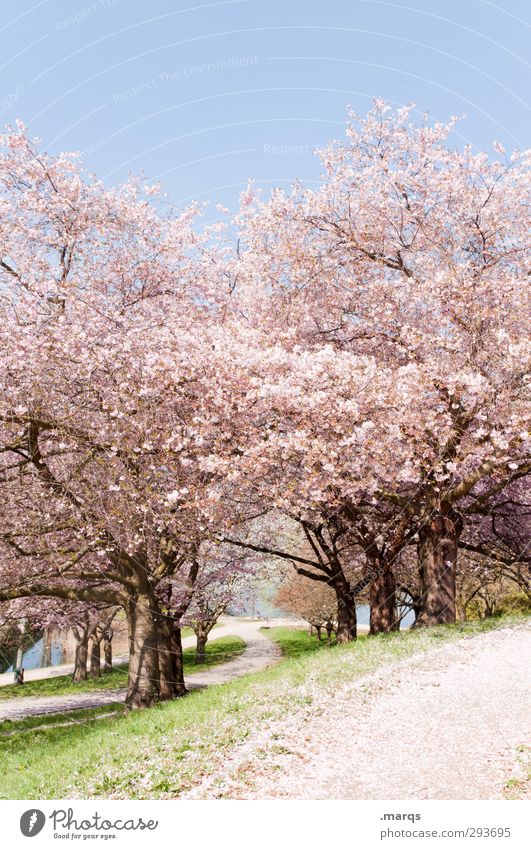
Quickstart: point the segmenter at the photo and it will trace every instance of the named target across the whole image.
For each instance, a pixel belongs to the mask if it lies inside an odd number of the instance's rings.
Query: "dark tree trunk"
[[[204,664],[206,657],[206,647],[208,639],[208,631],[202,628],[198,628],[195,633],[196,633],[196,641],[197,639],[195,659],[196,664]]]
[[[336,595],[338,609],[337,618],[338,622],[337,631],[337,643],[344,643],[357,639],[357,619],[355,597],[346,578],[342,574],[337,576],[333,585]]]
[[[161,618],[159,625],[159,638],[158,642],[160,685],[160,700],[170,700],[186,693],[183,674],[182,645],[180,635],[180,628],[175,627],[173,618],[165,616]]]
[[[318,639],[320,642],[322,639],[322,626],[320,625],[316,625],[315,628]]]
[[[140,708],[149,707],[159,698],[160,688],[158,637],[159,613],[155,598],[151,593],[146,592],[131,599],[128,606],[127,614],[129,633],[129,667],[128,686],[125,703],[129,708]]]
[[[90,674],[92,678],[97,678],[101,676],[101,638],[96,640],[93,636],[91,643],[90,664]]]
[[[103,638],[104,658],[104,673],[112,672],[113,667],[112,660],[112,631],[106,631]]]
[[[83,633],[81,636],[75,635],[76,639],[74,670],[72,677],[75,682],[78,682],[87,680],[88,643],[89,639],[87,633]]]
[[[396,591],[396,581],[393,569],[385,560],[378,559],[373,563],[372,568],[373,577],[369,586],[370,616],[370,634],[373,635],[384,632],[395,631],[399,629],[399,620],[397,614]]]
[[[454,623],[456,619],[456,567],[459,539],[462,529],[462,519],[454,510],[447,513],[435,512],[421,526],[418,533],[419,538],[418,551],[421,586],[420,610],[415,625],[428,625]]]
[[[175,659],[171,640],[172,622],[171,617],[161,615],[158,628],[158,662],[160,678],[160,690],[159,695],[161,700],[170,700],[174,698],[176,694],[176,682]]]
[[[185,695],[187,691],[185,686],[182,641],[182,635],[180,626],[175,625],[172,631],[172,645],[175,661],[177,696]]]
[[[488,618],[494,616],[496,607],[495,601],[487,599],[488,598],[483,598],[484,604],[484,618]]]
[[[331,642],[333,631],[333,626],[331,622],[327,622],[325,626],[327,635],[327,641],[330,646]]]

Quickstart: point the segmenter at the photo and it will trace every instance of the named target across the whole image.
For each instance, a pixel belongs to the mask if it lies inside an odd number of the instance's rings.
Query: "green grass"
[[[106,673],[100,677],[77,683],[68,675],[28,682],[23,685],[12,684],[0,687],[0,701],[19,697],[38,696],[70,695],[76,693],[114,689],[126,686],[128,665],[124,664],[113,668],[112,672]],[[205,663],[199,667],[195,664],[195,648],[185,649],[183,653],[184,668],[189,672],[195,669],[202,668],[231,660],[241,654],[245,649],[245,643],[240,637],[230,636],[207,643]]]
[[[0,776],[0,799],[118,798],[155,799],[175,798],[224,761],[234,746],[242,742],[265,722],[281,721],[287,713],[302,707],[322,710],[333,704],[334,692],[343,681],[358,678],[383,666],[454,640],[498,628],[518,625],[524,620],[520,617],[497,619],[380,636],[324,650],[299,653],[262,672],[246,676],[231,683],[193,692],[183,699],[157,705],[149,710],[117,715],[67,727],[32,728],[31,745],[26,734],[20,733],[0,738],[2,769]],[[281,642],[290,642],[283,629],[279,629]],[[274,639],[277,629],[263,631]]]
[[[49,730],[53,727],[57,728],[77,724],[84,724],[112,715],[125,712],[122,704],[118,703],[95,708],[75,710],[64,713],[56,713],[34,716],[18,720],[6,720],[0,721],[0,738],[13,734],[32,733],[36,729],[44,728]]]
[[[243,653],[246,647],[245,641],[241,638],[237,636],[228,636],[226,637],[217,639],[207,643],[205,654],[206,654],[205,663],[198,666],[195,661],[195,648],[187,649],[183,650],[183,658],[185,670],[191,671],[214,665],[232,660]]]
[[[310,636],[309,631],[303,628],[297,629],[292,629],[285,627],[275,627],[271,628],[262,628],[263,633],[271,638],[280,645],[284,657],[295,657],[330,648],[335,646],[335,638],[331,646],[328,646],[326,640],[319,641],[316,636]]]
[[[22,685],[7,685],[0,688],[0,701],[8,700],[21,697],[39,696],[71,695],[76,693],[117,688],[125,686],[127,679],[127,665],[114,666],[112,671],[94,679],[90,678],[86,681],[74,682],[69,674],[35,681],[29,681]]]
[[[510,800],[524,799],[529,798],[529,792],[531,785],[531,747],[525,744],[521,744],[516,747],[516,764],[519,768],[520,776],[508,779],[503,789],[504,797]]]

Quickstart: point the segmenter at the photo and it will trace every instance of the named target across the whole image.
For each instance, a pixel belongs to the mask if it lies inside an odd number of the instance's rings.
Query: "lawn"
[[[329,650],[336,647],[335,637],[332,638],[332,644],[328,645],[326,639],[319,641],[316,635],[311,636],[306,628],[292,629],[285,627],[277,627],[273,628],[262,628],[263,634],[270,635],[280,646],[284,657],[295,657],[323,650]],[[359,635],[358,640],[365,639],[366,635]]]
[[[123,715],[123,706],[120,702],[95,708],[74,710],[63,713],[55,713],[32,716],[25,719],[0,721],[0,738],[16,734],[24,734],[31,733],[37,729],[61,728],[71,725],[87,724],[108,716],[117,715]]]
[[[86,681],[77,683],[68,675],[28,682],[22,686],[14,684],[0,687],[0,701],[17,697],[65,695],[89,691],[114,689],[127,686],[127,664],[115,666],[112,671],[94,679],[90,678]],[[245,643],[240,637],[230,636],[207,643],[205,663],[198,667],[195,661],[195,648],[185,649],[183,653],[184,668],[188,672],[234,659],[245,650]]]
[[[356,643],[312,651],[300,651],[262,672],[246,676],[231,683],[193,692],[183,699],[157,705],[149,710],[115,714],[95,720],[93,711],[85,723],[59,727],[49,724],[37,729],[33,718],[31,735],[20,733],[0,737],[0,746],[3,768],[0,777],[0,799],[63,798],[175,798],[225,760],[233,747],[244,741],[252,731],[271,721],[280,720],[291,710],[303,705],[308,709],[321,709],[343,680],[357,678],[412,655],[425,652],[438,645],[500,627],[510,627],[523,622],[523,617],[507,617],[451,626],[415,630],[363,639]],[[282,628],[264,631],[285,646],[290,642],[301,645],[300,631],[291,639]],[[0,730],[23,729],[24,723],[5,723]]]

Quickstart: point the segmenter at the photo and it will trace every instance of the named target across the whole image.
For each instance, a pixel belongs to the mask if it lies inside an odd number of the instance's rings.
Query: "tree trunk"
[[[161,700],[170,700],[174,698],[176,694],[176,683],[175,660],[172,648],[171,632],[172,628],[172,619],[166,615],[161,615],[158,627],[158,661],[160,680],[160,687],[159,696]]]
[[[320,625],[316,625],[315,628],[318,639],[320,642],[322,639],[322,626]]]
[[[112,631],[106,631],[103,638],[104,656],[104,673],[112,672],[113,668],[112,659]]]
[[[370,628],[369,633],[373,635],[384,632],[395,631],[399,629],[399,620],[397,614],[396,591],[396,580],[392,567],[384,560],[376,560],[372,565],[373,577],[369,586],[370,616]]]
[[[485,606],[484,611],[484,618],[489,618],[495,615],[496,603],[492,600],[486,599],[485,597],[484,602]]]
[[[51,632],[50,628],[45,628],[43,636],[43,646],[41,662],[41,667],[49,667],[51,664]]]
[[[182,647],[180,636],[180,628],[176,627],[172,618],[167,616],[161,616],[159,626],[158,653],[159,657],[160,691],[160,700],[170,700],[186,693],[183,674]]]
[[[76,635],[76,642],[74,668],[73,676],[72,677],[75,682],[78,682],[87,680],[88,640],[89,642],[88,634],[84,633],[79,637]]]
[[[325,626],[327,635],[327,641],[328,645],[331,645],[331,640],[333,631],[333,627],[332,623],[328,621]]]
[[[196,639],[197,641],[195,658],[196,664],[204,664],[206,657],[206,653],[205,653],[208,637],[208,632],[202,628],[196,629]]]
[[[418,552],[421,586],[420,612],[415,624],[420,626],[452,623],[456,622],[456,567],[459,539],[462,528],[462,518],[453,510],[445,514],[435,511],[427,521],[423,522],[419,530]]]
[[[139,708],[150,707],[159,697],[160,689],[158,638],[159,613],[154,595],[147,592],[138,595],[130,600],[127,612],[129,635],[129,666],[128,687],[125,702],[126,706],[132,708]]]
[[[185,686],[184,675],[182,640],[181,626],[174,625],[172,632],[172,648],[175,659],[176,685],[176,695],[179,696],[185,695],[187,691]]]
[[[97,678],[101,676],[101,638],[97,639],[93,637],[91,642],[90,665],[90,674],[92,678]]]
[[[336,578],[333,585],[336,595],[338,611],[337,643],[344,643],[357,639],[357,619],[355,598],[348,582],[344,576],[341,575]]]

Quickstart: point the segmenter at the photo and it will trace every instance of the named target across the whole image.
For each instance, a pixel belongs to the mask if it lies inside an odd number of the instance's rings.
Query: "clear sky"
[[[0,13],[0,32],[2,40],[0,126],[21,118],[50,151],[82,150],[87,166],[110,185],[124,178],[128,171],[143,171],[150,180],[162,180],[175,203],[183,205],[191,199],[220,201],[233,208],[249,177],[266,192],[297,177],[310,186],[320,171],[312,150],[332,137],[342,137],[347,104],[363,114],[377,95],[396,105],[414,102],[420,114],[428,110],[435,120],[466,114],[453,141],[491,150],[492,139],[500,140],[509,148],[529,146],[530,39],[531,3],[527,0],[318,0],[149,0],[3,0]]]

